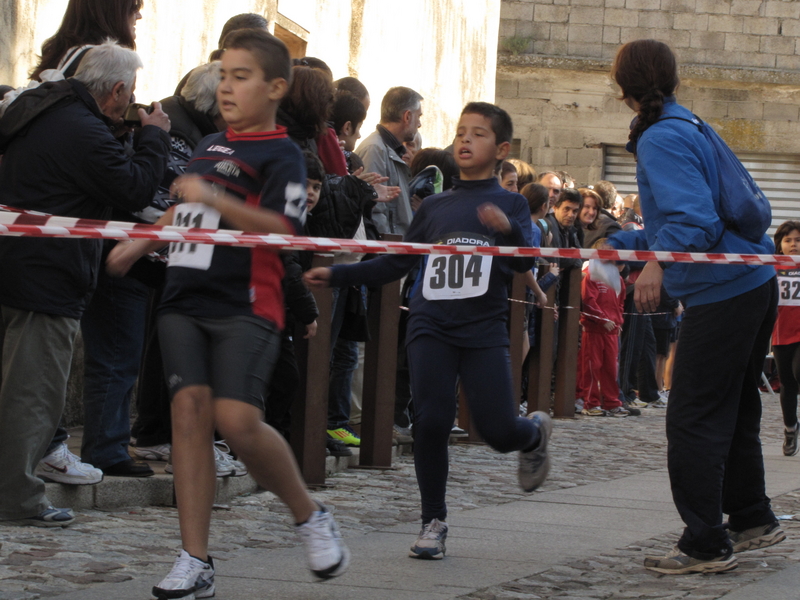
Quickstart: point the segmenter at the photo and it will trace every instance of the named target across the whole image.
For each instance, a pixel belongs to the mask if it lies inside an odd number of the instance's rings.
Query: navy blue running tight
[[[445,496],[449,464],[448,442],[456,411],[455,394],[456,380],[460,378],[473,420],[481,436],[494,449],[503,453],[532,448],[538,441],[538,431],[530,420],[518,416],[511,383],[508,347],[478,348],[463,348],[445,342],[431,336],[420,336],[408,344],[408,352],[414,409],[414,449],[415,469],[421,496],[422,520],[424,524],[434,519],[445,520],[447,515]]]

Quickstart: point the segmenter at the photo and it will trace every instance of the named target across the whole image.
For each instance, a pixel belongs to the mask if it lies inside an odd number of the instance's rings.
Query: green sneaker
[[[360,447],[360,437],[348,427],[345,426],[334,430],[327,430],[327,434],[332,438],[338,440],[347,446]]]
[[[683,553],[676,545],[671,552],[663,557],[646,557],[643,564],[646,569],[665,574],[712,573],[717,573],[732,570],[738,567],[736,557],[732,552],[727,556],[721,556],[706,560],[693,558]]]

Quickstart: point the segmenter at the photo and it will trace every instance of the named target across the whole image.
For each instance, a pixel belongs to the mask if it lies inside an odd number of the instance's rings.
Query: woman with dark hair
[[[635,284],[634,301],[640,312],[653,312],[658,306],[662,282],[670,296],[682,299],[686,307],[678,344],[666,421],[669,473],[674,503],[686,527],[674,550],[663,557],[647,557],[644,567],[665,574],[729,571],[737,566],[735,552],[770,546],[785,539],[766,494],[760,438],[761,402],[758,385],[775,317],[778,296],[774,269],[768,266],[647,262]],[[637,159],[636,175],[645,230],[618,233],[608,240],[614,249],[751,254],[771,254],[775,248],[766,234],[756,243],[730,230],[719,216],[720,197],[719,160],[693,114],[675,101],[679,81],[676,60],[667,44],[653,40],[637,40],[621,46],[613,63],[612,75],[622,91],[622,100],[638,115],[631,127],[629,148]],[[722,514],[729,514],[729,522],[723,525]]]
[[[40,62],[30,75],[31,79],[38,80],[43,70],[56,69],[69,50],[88,45],[98,45],[108,38],[114,39],[121,45],[135,50],[135,34],[136,21],[142,18],[143,0],[70,0],[61,24],[56,34],[44,42]],[[74,75],[80,61],[76,60],[64,74],[65,78]]]
[[[577,220],[583,231],[583,248],[592,248],[596,241],[610,236],[617,232],[621,231],[621,227],[617,222],[603,207],[603,201],[599,194],[590,188],[578,188],[579,193],[583,196],[583,206]]]
[[[331,117],[335,96],[334,89],[331,80],[321,70],[308,66],[293,66],[292,71],[292,78],[288,92],[282,101],[277,114],[277,124],[287,127],[289,136],[304,150],[309,150],[316,154],[322,162],[327,174],[342,176],[348,175],[345,157],[339,145],[336,133],[327,123]]]
[[[780,400],[784,424],[784,432],[783,455],[794,456],[798,451],[798,435],[800,428],[797,417],[798,395],[800,388],[800,302],[794,299],[796,292],[800,287],[800,268],[796,267],[776,267],[780,293],[777,319],[774,328],[772,342],[772,349],[781,384],[780,393]],[[786,221],[777,228],[774,238],[777,254],[790,255],[800,255],[800,221]]]

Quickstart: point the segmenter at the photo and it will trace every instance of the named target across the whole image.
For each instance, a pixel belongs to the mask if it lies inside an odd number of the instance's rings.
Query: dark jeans
[[[760,287],[724,301],[688,308],[685,313],[677,348],[672,386],[666,417],[669,473],[674,503],[686,526],[678,545],[681,551],[696,558],[707,559],[729,554],[732,544],[722,524],[722,512],[728,514],[731,530],[740,531],[775,521],[765,489],[763,458],[759,434],[762,407],[758,384],[776,315],[777,289],[775,278]]]
[[[60,421],[55,433],[46,450],[45,455],[49,454],[69,438],[68,433],[66,429]]]
[[[281,346],[273,373],[269,383],[265,404],[265,422],[277,430],[285,439],[289,440],[291,429],[291,411],[293,400],[300,383],[300,377],[292,338],[286,330],[281,334]]]
[[[785,427],[794,428],[798,422],[797,413],[799,384],[800,380],[800,342],[792,344],[773,346],[773,353],[781,385],[780,392],[780,398],[783,420]]]
[[[339,337],[344,319],[347,302],[348,288],[334,288],[333,293],[333,310],[331,330],[331,350],[327,428],[331,430],[342,427],[349,422],[350,416],[351,390],[353,374],[357,367],[358,362],[357,343]]]
[[[358,342],[347,340],[340,337],[336,342],[333,348],[331,359],[329,389],[328,416],[328,429],[333,430],[343,427],[348,424],[350,417],[351,392],[353,375],[358,365]]]
[[[633,294],[629,294],[625,303],[625,315],[622,330],[619,369],[620,400],[631,402],[637,398],[633,390],[639,390],[639,399],[645,402],[652,402],[659,399],[656,377],[656,342],[650,317],[637,313],[633,300]]]
[[[168,387],[165,380],[163,362],[158,335],[157,320],[157,310],[161,289],[151,290],[147,311],[145,331],[145,345],[142,357],[136,395],[137,418],[132,427],[131,434],[136,440],[136,445],[141,447],[154,446],[171,443],[171,405]]]
[[[445,521],[447,514],[445,495],[449,468],[448,443],[456,412],[454,392],[457,379],[461,381],[473,420],[481,436],[493,449],[504,453],[533,447],[538,442],[538,431],[530,420],[518,416],[511,380],[509,352],[508,347],[478,348],[465,348],[452,345],[431,336],[415,338],[408,346],[408,352],[414,408],[414,455],[416,475],[420,490],[423,522],[428,522],[435,518]]]
[[[83,397],[85,418],[81,455],[83,461],[102,469],[129,459],[128,446],[130,439],[130,399],[137,378],[144,339],[145,319],[149,290],[144,284],[130,277],[116,278],[109,276],[100,268],[97,288],[81,320],[85,352],[84,393]]]

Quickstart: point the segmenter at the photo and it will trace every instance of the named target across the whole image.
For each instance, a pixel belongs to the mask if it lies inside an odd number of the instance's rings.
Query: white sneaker
[[[152,588],[152,595],[160,600],[170,600],[174,599],[191,600],[198,598],[208,598],[215,595],[213,558],[209,557],[208,563],[202,561],[189,555],[186,551],[182,550],[171,571],[158,585]]]
[[[131,446],[134,455],[140,459],[152,461],[168,461],[171,453],[171,444],[159,444],[161,445],[149,446]]]
[[[229,448],[225,442],[215,442],[214,447],[214,453],[216,477],[224,478],[225,477],[239,477],[247,474],[247,467],[241,462],[233,459],[233,457],[222,448],[229,450]],[[174,470],[171,462],[164,467],[165,473],[173,474]]]
[[[227,477],[225,476],[240,477],[246,475],[248,471],[243,462],[234,459],[231,453],[230,448],[225,441],[218,441],[214,443],[215,460],[217,473],[217,477]]]
[[[99,483],[103,478],[103,472],[89,464],[81,462],[80,458],[68,450],[67,443],[63,442],[54,450],[40,460],[35,470],[35,475],[45,481],[76,485],[87,485]]]
[[[445,541],[447,537],[448,529],[447,523],[434,518],[432,521],[422,526],[420,533],[416,541],[409,551],[409,556],[413,558],[432,560],[438,560],[444,558],[446,551]]]
[[[338,576],[347,570],[350,560],[350,553],[343,541],[337,525],[331,514],[324,507],[320,506],[321,510],[314,512],[307,522],[297,526],[297,530],[305,545],[309,566],[314,575],[323,580]]]

